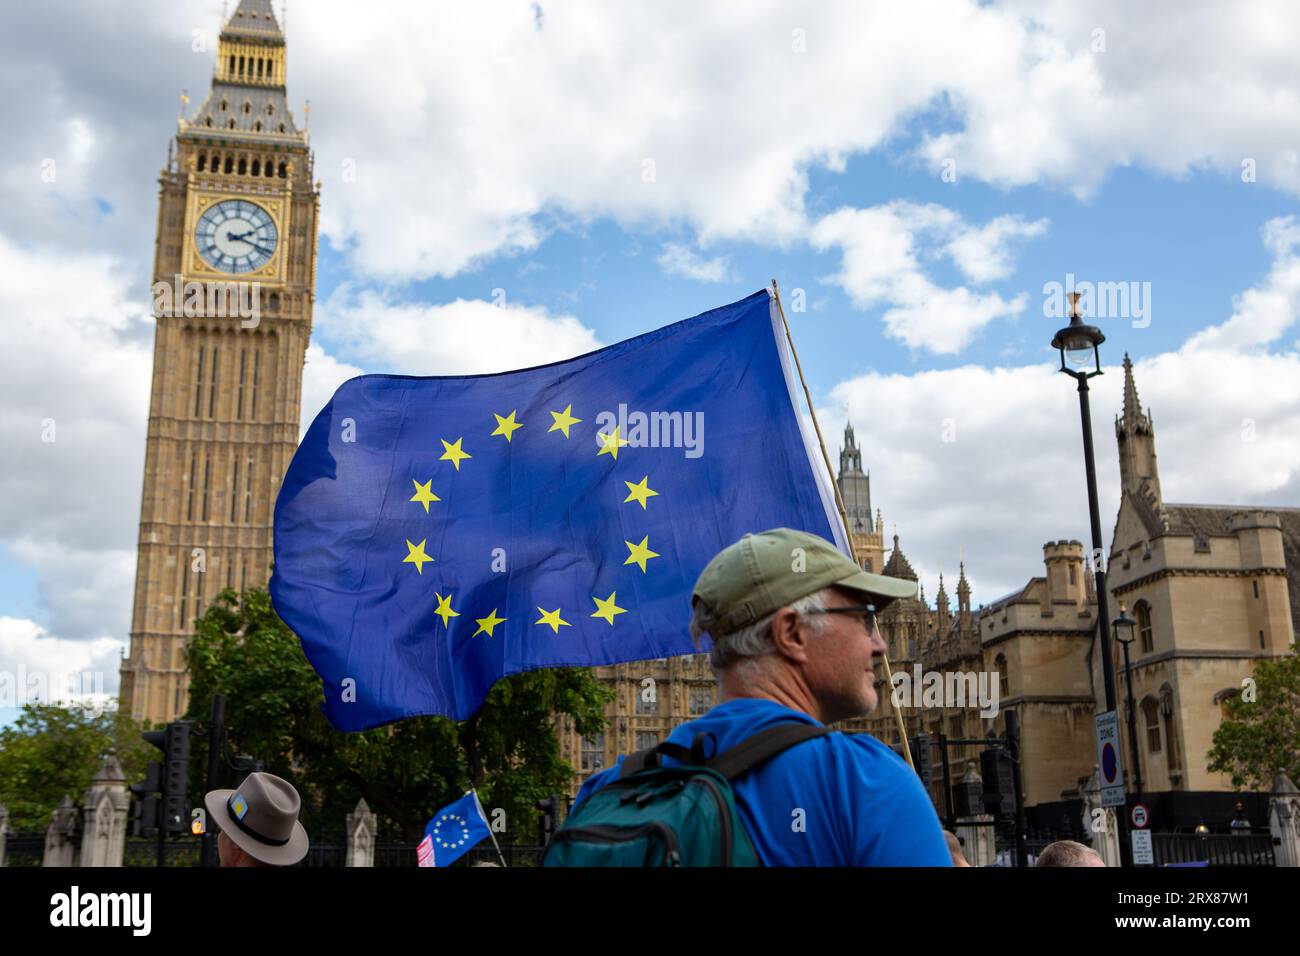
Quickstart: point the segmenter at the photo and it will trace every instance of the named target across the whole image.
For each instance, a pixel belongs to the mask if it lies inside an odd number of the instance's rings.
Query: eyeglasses
[[[878,633],[877,616],[877,610],[875,605],[868,605],[836,607],[807,612],[813,614],[845,614],[860,618],[868,634]]]

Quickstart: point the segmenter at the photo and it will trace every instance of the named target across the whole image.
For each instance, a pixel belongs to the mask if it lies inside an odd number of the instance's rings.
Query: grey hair
[[[1070,840],[1059,840],[1047,846],[1038,857],[1035,864],[1036,867],[1084,867],[1088,865],[1088,859],[1095,856],[1100,860],[1100,855],[1093,849],[1081,843]]]
[[[718,638],[714,638],[709,660],[715,673],[720,672],[740,663],[750,662],[774,652],[774,646],[771,636],[771,627],[775,612],[754,623]],[[826,611],[828,606],[826,598],[830,589],[824,589],[791,603],[789,607],[801,616],[807,616],[807,623],[814,633],[821,632],[826,622],[814,612]],[[690,626],[692,637],[698,640],[706,631],[700,625],[697,618],[693,617]]]

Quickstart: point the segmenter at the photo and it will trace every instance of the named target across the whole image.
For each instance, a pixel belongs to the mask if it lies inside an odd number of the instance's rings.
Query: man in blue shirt
[[[789,721],[820,725],[868,713],[878,704],[874,666],[886,649],[875,622],[876,611],[897,598],[916,595],[916,583],[866,572],[822,538],[786,528],[744,537],[718,554],[703,571],[692,595],[692,635],[712,637],[711,662],[720,686],[720,703],[702,717],[677,727],[667,739],[688,749],[698,734],[712,733],[719,754],[768,726]],[[869,735],[836,732],[797,744],[733,781],[738,812],[764,866],[951,866],[951,860],[936,813],[915,772],[890,749]],[[618,775],[618,766],[589,777],[580,790],[573,808]]]

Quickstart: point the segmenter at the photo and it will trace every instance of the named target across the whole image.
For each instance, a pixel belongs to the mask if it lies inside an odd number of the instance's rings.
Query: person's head
[[[205,795],[204,801],[208,822],[218,828],[218,856],[222,867],[261,866],[290,866],[299,862],[308,852],[309,842],[305,829],[298,820],[301,804],[298,793],[290,783],[273,774],[256,772],[248,775],[236,790],[215,790]]]
[[[1048,845],[1038,857],[1034,866],[1041,867],[1105,867],[1106,865],[1096,852],[1083,844],[1070,840],[1061,840]]]
[[[273,865],[263,862],[242,849],[231,839],[224,830],[219,830],[217,840],[219,864],[223,867],[270,867]]]
[[[691,632],[697,639],[707,633],[712,639],[711,663],[726,691],[741,696],[775,696],[825,723],[868,713],[877,706],[875,663],[886,648],[875,622],[876,612],[898,597],[916,595],[916,582],[867,573],[823,538],[789,529],[777,529],[747,536],[720,552],[702,572],[693,592]]]
[[[954,834],[947,830],[943,830],[944,835],[952,861],[953,867],[970,867],[969,862],[965,859],[959,838]]]

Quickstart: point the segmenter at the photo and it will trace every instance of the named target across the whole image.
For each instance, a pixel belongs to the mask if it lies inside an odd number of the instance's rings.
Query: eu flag
[[[738,302],[570,360],[509,373],[437,377],[365,375],[344,383],[310,426],[287,471],[275,509],[272,595],[276,610],[297,635],[324,684],[326,716],[338,730],[361,730],[419,714],[468,719],[498,678],[533,668],[598,665],[692,653],[690,594],[697,575],[715,554],[747,533],[783,526],[831,537],[847,552],[826,467],[797,410],[789,352],[771,296],[765,289]]]
[[[431,864],[437,867],[448,867],[490,834],[489,825],[475,791],[471,790],[458,800],[438,811],[428,822],[425,829],[425,839],[431,852]]]

